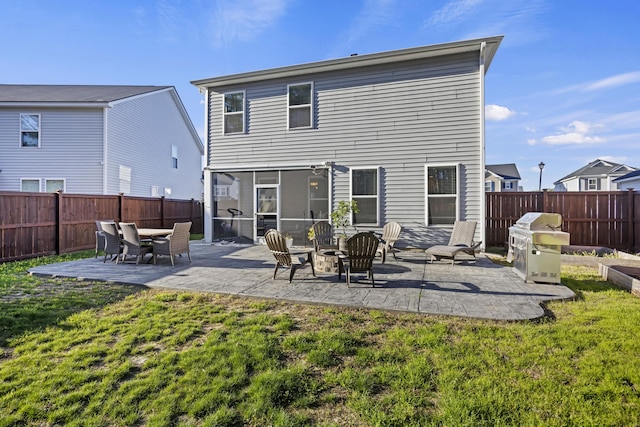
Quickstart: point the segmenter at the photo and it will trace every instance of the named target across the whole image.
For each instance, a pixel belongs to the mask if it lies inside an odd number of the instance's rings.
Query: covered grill
[[[569,233],[561,231],[562,218],[560,214],[550,213],[530,212],[521,217],[515,224],[509,228],[509,249],[507,261],[513,260],[513,270],[526,281],[554,283],[560,283],[560,263],[561,245],[569,245],[570,239]]]

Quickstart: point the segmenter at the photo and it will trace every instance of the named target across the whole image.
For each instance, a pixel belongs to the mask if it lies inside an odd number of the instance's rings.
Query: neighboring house
[[[626,190],[633,189],[640,192],[640,170],[635,170],[613,180],[613,183],[618,185],[618,190]]]
[[[515,164],[511,163],[509,164],[487,165],[485,167],[485,191],[490,192],[506,192],[519,191],[519,181],[521,178],[518,170]]]
[[[202,199],[202,171],[203,145],[174,87],[164,86],[0,85],[0,190],[37,192],[62,190],[67,193],[102,194],[124,194],[134,196],[163,196],[179,199]]]
[[[618,184],[613,180],[638,169],[629,166],[599,159],[598,159],[560,179],[554,183],[554,191],[614,191],[619,189]]]
[[[193,81],[205,94],[207,121],[206,131],[207,149],[205,173],[205,239],[212,240],[231,233],[259,243],[265,230],[275,228],[294,236],[296,244],[305,244],[308,229],[315,220],[328,219],[331,211],[341,200],[355,200],[360,211],[351,218],[359,230],[379,230],[386,222],[395,221],[402,225],[404,244],[424,247],[432,242],[447,240],[451,225],[458,219],[478,221],[477,235],[482,237],[484,229],[484,77],[503,37],[494,37],[350,57]],[[230,199],[228,189],[231,176],[238,195]]]

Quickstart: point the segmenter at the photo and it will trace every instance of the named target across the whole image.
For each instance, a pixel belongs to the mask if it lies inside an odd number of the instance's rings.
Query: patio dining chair
[[[122,254],[122,259],[124,263],[127,256],[135,256],[137,265],[142,260],[147,253],[152,253],[153,248],[150,244],[150,242],[144,242],[140,239],[136,224],[134,223],[121,223],[119,225],[122,232],[122,243],[123,247]]]
[[[104,252],[104,258],[103,263],[106,262],[108,255],[115,256],[116,263],[118,263],[120,257],[123,249],[121,238],[115,222],[104,221],[99,223],[104,241],[102,248]]]
[[[95,254],[95,258],[97,258],[99,251],[103,251],[104,250],[105,242],[105,236],[102,227],[101,223],[104,222],[111,222],[109,221],[101,221],[97,220],[99,221],[95,221],[96,227],[95,235],[96,241]]]
[[[327,221],[317,221],[312,226],[314,237],[313,242],[315,251],[317,252],[324,249],[336,249],[339,247],[333,243],[333,228],[331,224]]]
[[[156,264],[158,254],[159,255],[166,255],[170,256],[172,266],[174,266],[174,260],[176,256],[186,253],[190,262],[191,262],[190,249],[189,245],[190,231],[192,222],[184,222],[182,223],[175,223],[173,227],[173,232],[169,235],[165,237],[157,237],[153,239],[153,263]]]
[[[363,232],[354,235],[347,240],[347,252],[345,258],[341,258],[342,266],[339,272],[340,277],[343,268],[345,269],[347,285],[349,288],[351,281],[351,274],[358,272],[366,272],[369,279],[371,279],[372,287],[375,287],[373,268],[373,262],[376,256],[380,241],[373,233],[367,232]]]
[[[457,255],[464,253],[475,257],[475,252],[480,246],[482,242],[473,242],[476,226],[476,221],[455,221],[451,236],[448,245],[439,245],[433,246],[425,250],[426,255],[430,258],[432,264],[434,260],[438,261],[442,259],[451,259],[452,266],[455,263]]]
[[[274,229],[270,229],[265,234],[265,240],[269,249],[275,258],[276,262],[273,278],[274,280],[280,266],[285,267],[290,269],[289,282],[290,284],[297,269],[309,263],[311,266],[313,276],[315,277],[315,271],[311,256],[311,252],[307,252],[307,258],[305,259],[291,254],[286,244],[286,239],[281,233]]]
[[[396,222],[389,222],[384,225],[381,240],[377,251],[375,256],[381,256],[381,262],[385,264],[387,253],[392,253],[394,258],[394,259],[398,260],[395,254],[396,250],[394,246],[399,237],[401,230],[401,226]]]

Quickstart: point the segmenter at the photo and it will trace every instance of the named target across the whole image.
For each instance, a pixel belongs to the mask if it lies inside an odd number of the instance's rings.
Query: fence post
[[[547,203],[548,205],[547,189],[543,189],[542,194],[542,210],[539,211],[542,212],[548,212],[548,208]]]
[[[629,188],[627,192],[627,215],[628,231],[627,236],[629,236],[630,241],[628,241],[626,246],[630,249],[634,248],[635,244],[635,230],[634,223],[635,225],[634,198],[634,192],[633,188]]]
[[[161,196],[161,200],[160,215],[161,216],[160,220],[161,224],[161,228],[164,228],[165,226],[165,196]]]
[[[55,251],[58,255],[62,253],[61,251],[62,247],[61,246],[62,224],[61,225],[62,217],[62,190],[57,190],[54,196],[55,200]]]
[[[117,222],[123,222],[124,220],[124,193],[118,193],[118,202],[119,204],[118,209],[118,213],[119,219],[118,217]]]

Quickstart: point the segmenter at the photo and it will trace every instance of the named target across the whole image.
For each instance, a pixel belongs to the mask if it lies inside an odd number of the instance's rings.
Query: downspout
[[[108,177],[107,170],[108,172],[108,143],[107,145],[108,137],[108,107],[103,107],[103,139],[102,160],[101,164],[102,170],[102,181],[103,185],[102,194],[104,195],[108,194],[107,191],[108,187],[107,183]]]
[[[480,43],[479,66],[480,92],[480,134],[481,156],[481,163],[479,173],[479,180],[481,196],[480,199],[481,203],[480,210],[480,234],[482,243],[481,250],[484,251],[485,247],[486,237],[485,233],[486,229],[486,194],[484,190],[484,181],[486,157],[485,126],[485,58],[486,42]]]

